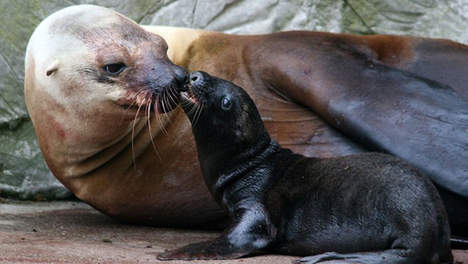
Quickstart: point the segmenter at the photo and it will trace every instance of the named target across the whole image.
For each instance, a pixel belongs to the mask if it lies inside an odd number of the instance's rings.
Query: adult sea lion
[[[342,260],[347,263],[435,263],[453,263],[450,247],[450,232],[447,216],[442,202],[436,189],[428,178],[416,169],[397,158],[386,154],[374,153],[363,153],[334,158],[308,158],[281,147],[269,137],[254,103],[243,89],[231,83],[202,72],[193,72],[181,106],[191,121],[199,159],[205,182],[216,200],[230,213],[231,225],[223,234],[214,240],[193,244],[161,254],[158,258],[163,260],[222,259],[238,258],[260,250],[293,255],[315,255],[298,261],[302,263],[316,263],[326,260]]]
[[[56,177],[78,197],[105,213],[128,221],[161,225],[195,225],[215,218],[218,210],[196,173],[188,173],[188,169],[196,171],[195,150],[191,144],[179,139],[190,135],[176,109],[165,116],[151,113],[171,111],[177,104],[178,98],[175,88],[185,82],[186,71],[169,60],[166,54],[167,46],[162,38],[146,31],[132,21],[109,9],[93,6],[80,6],[63,9],[44,20],[33,33],[27,48],[25,92],[26,102],[45,160]],[[184,182],[185,188],[180,185],[180,181]]]
[[[85,5],[66,8],[52,15],[40,24],[31,38],[26,56],[25,97],[44,157],[56,177],[82,199],[105,213],[128,221],[158,225],[187,226],[218,220],[223,214],[203,184],[189,123],[180,107],[165,115],[151,115],[149,125],[145,116],[136,116],[137,109],[119,108],[119,89],[125,86],[146,90],[159,83],[155,75],[173,77],[171,65],[165,56],[167,42],[169,60],[190,70],[203,70],[244,87],[257,105],[270,135],[282,145],[307,156],[332,157],[372,150],[386,151],[401,157],[425,172],[452,197],[447,207],[451,221],[466,231],[468,215],[467,200],[467,114],[467,81],[468,48],[464,45],[445,40],[392,36],[360,36],[300,31],[251,36],[240,36],[182,28],[144,27],[147,31],[116,12],[100,7]],[[104,65],[97,59],[100,53],[104,59],[123,54],[141,67],[127,67],[121,74],[141,74],[140,80],[146,79],[150,82],[136,84],[122,79],[111,83],[90,74],[89,69],[101,72]],[[153,40],[137,45],[137,40],[145,36]],[[86,42],[86,36],[94,36],[93,42]],[[161,92],[172,90],[159,85]],[[106,27],[112,34],[104,33]]]

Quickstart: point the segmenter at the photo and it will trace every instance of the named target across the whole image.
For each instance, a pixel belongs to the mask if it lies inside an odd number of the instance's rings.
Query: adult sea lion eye
[[[221,108],[225,111],[230,110],[232,105],[232,103],[230,99],[231,98],[225,97],[223,97],[221,101]]]
[[[127,66],[123,63],[114,63],[112,64],[108,64],[103,67],[104,70],[108,73],[113,75],[117,75],[121,73],[126,67]]]

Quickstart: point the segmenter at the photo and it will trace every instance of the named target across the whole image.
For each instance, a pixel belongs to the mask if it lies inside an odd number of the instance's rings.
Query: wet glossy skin
[[[230,213],[231,225],[215,240],[194,244],[160,255],[158,259],[224,259],[237,258],[260,250],[293,255],[317,255],[299,260],[304,263],[316,263],[322,260],[338,259],[348,263],[452,263],[452,257],[449,244],[450,232],[446,213],[436,189],[427,177],[403,161],[389,155],[374,153],[355,154],[339,158],[307,158],[280,147],[276,142],[271,140],[263,125],[254,103],[242,89],[229,82],[211,76],[203,72],[191,73],[190,87],[182,105],[192,123],[192,128],[197,145],[198,156],[206,184],[217,201]]]

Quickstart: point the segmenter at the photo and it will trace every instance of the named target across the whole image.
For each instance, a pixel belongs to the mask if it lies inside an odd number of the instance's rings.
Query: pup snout
[[[202,86],[205,81],[205,77],[203,73],[204,72],[197,71],[190,74],[190,84],[193,86]]]

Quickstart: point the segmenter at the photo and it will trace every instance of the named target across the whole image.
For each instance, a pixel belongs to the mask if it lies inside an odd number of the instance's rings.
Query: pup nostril
[[[198,72],[199,71],[195,72],[194,71],[191,75],[190,73],[190,82],[193,84],[200,84],[204,82],[204,75],[203,77],[202,72]]]

